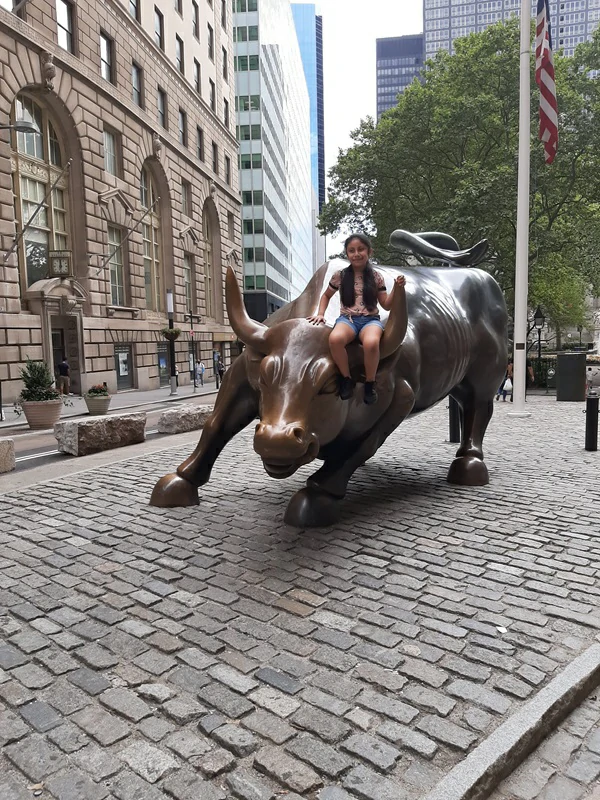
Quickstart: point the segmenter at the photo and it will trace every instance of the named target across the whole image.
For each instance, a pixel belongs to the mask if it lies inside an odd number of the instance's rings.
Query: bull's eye
[[[337,380],[334,376],[326,382],[320,390],[318,394],[323,395],[334,394],[337,390]]]

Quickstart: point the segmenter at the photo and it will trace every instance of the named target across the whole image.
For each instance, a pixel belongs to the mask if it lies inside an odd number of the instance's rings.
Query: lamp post
[[[580,349],[582,346],[582,335],[583,327],[582,325],[578,325],[577,328],[579,335],[579,343]]]
[[[191,308],[188,313],[184,317],[187,322],[189,318],[190,328],[190,335],[192,343],[193,369],[193,380],[194,394],[197,390],[196,367],[196,345],[194,337],[193,323],[196,322],[200,324],[201,320],[201,316],[193,314]]]
[[[534,315],[534,325],[537,330],[538,334],[538,360],[541,360],[541,332],[545,323],[545,317],[542,310],[539,304]]]
[[[176,361],[175,350],[175,341],[173,337],[169,337],[169,347],[170,375],[171,395],[177,395]],[[174,329],[174,311],[173,290],[167,290],[167,303],[168,325],[169,329]]]
[[[40,132],[38,126],[33,122],[22,119],[14,121],[14,123],[4,124],[0,124],[0,130],[13,130],[18,133],[28,133],[39,134]]]

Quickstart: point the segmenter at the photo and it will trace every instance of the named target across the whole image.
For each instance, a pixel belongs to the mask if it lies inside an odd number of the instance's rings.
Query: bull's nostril
[[[303,428],[299,427],[294,427],[292,431],[292,433],[294,436],[298,441],[302,441],[304,437],[304,432]]]
[[[262,427],[262,424],[260,423],[258,423],[255,428],[255,433],[257,434],[261,431]]]

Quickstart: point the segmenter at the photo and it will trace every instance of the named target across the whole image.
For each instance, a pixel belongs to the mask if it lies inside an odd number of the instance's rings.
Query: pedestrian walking
[[[205,365],[203,361],[200,361],[196,366],[196,378],[197,382],[199,381],[201,386],[204,386],[204,381]]]
[[[65,356],[58,366],[58,390],[61,395],[69,396],[70,392],[70,368]]]
[[[219,359],[217,365],[217,369],[220,381],[222,382],[225,370],[225,367],[223,362],[219,356]]]

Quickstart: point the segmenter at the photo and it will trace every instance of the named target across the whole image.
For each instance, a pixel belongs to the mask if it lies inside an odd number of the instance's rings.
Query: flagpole
[[[526,417],[530,415],[525,406],[526,374],[526,351],[528,296],[529,221],[530,203],[530,69],[531,43],[531,0],[521,0],[520,23],[520,82],[519,115],[517,216],[515,281],[514,312],[513,400],[513,406],[509,414],[518,417]]]

